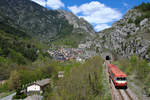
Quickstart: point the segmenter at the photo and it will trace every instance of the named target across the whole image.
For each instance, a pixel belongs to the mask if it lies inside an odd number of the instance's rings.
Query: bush
[[[8,90],[8,83],[4,83],[3,85],[0,85],[0,93],[5,92],[9,91]]]
[[[134,23],[134,21],[130,18],[128,21],[128,23]]]
[[[0,56],[0,64],[6,63],[5,64],[9,62],[7,58],[3,57]]]
[[[15,69],[15,71],[12,71],[10,75],[10,77],[8,81],[8,84],[9,90],[13,90],[18,88],[20,85],[20,78],[19,71],[18,73]]]
[[[28,96],[24,93],[22,93],[18,95],[16,94],[14,97],[13,95],[13,99],[24,99]]]
[[[18,63],[19,64],[26,64],[26,60],[22,55],[21,53],[17,53],[17,52],[11,49],[10,50],[10,57],[12,60],[13,61]]]
[[[150,3],[144,3],[144,2],[140,5],[135,7],[135,8],[140,10],[141,11],[150,11]]]
[[[138,16],[135,21],[135,23],[138,27],[139,25],[139,23],[146,18],[150,18],[150,3],[144,3],[144,2],[140,5],[135,7],[135,9],[138,9],[142,14],[142,16]]]
[[[143,16],[138,16],[135,21],[136,26],[140,26],[139,25],[142,20],[145,20],[143,19],[147,17],[145,16],[141,15]]]
[[[144,84],[144,88],[146,92],[146,95],[150,97],[150,83],[149,85],[150,81],[150,72],[148,76],[146,77],[148,78],[145,78]]]

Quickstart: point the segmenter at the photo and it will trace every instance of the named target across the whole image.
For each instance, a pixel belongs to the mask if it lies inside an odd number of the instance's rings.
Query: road
[[[33,96],[29,96],[23,100],[42,100],[43,96],[37,95],[31,95]],[[17,93],[14,93],[10,95],[1,99],[0,100],[12,100],[12,97]]]
[[[1,100],[12,100],[12,97],[17,93],[14,93],[10,95],[0,99]]]
[[[43,96],[37,95],[31,95],[33,96],[29,96],[23,100],[42,100]]]

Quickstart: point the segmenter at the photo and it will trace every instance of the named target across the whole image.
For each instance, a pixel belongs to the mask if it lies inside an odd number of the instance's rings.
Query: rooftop
[[[48,84],[49,84],[50,80],[51,79],[42,79],[44,80],[40,80],[36,82],[33,83],[40,85],[40,86],[44,86]]]
[[[115,75],[115,76],[122,77],[127,77],[127,75],[114,65],[113,64],[109,64],[109,67]]]

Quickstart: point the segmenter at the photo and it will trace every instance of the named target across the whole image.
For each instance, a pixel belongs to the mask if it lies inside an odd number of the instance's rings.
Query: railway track
[[[124,90],[126,94],[127,94],[130,99],[131,100],[133,100],[132,96],[126,91],[128,90]]]
[[[138,100],[137,97],[133,96],[133,94],[131,93],[129,93],[129,89],[116,89],[112,81],[111,81],[110,85],[113,97],[112,95],[112,97],[113,99],[111,100]]]
[[[118,92],[121,98],[121,100],[125,100],[124,99],[120,91],[118,89]]]
[[[132,98],[132,97],[128,92],[127,90],[118,90],[121,100],[135,100],[135,98]]]

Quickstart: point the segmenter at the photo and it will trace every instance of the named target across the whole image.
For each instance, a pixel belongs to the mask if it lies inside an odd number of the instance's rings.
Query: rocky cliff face
[[[29,0],[0,0],[0,19],[3,20],[7,18],[5,17],[9,18],[9,20],[7,19],[8,24],[10,24],[17,27],[18,26],[23,29],[32,36],[36,37],[41,40],[49,41],[51,39],[56,39],[56,37],[59,38],[60,36],[69,34],[73,33],[75,33],[71,31],[76,31],[76,29],[80,29],[81,30],[86,34],[88,35],[92,33],[93,35],[94,31],[90,24],[83,20],[78,18],[70,12],[54,10],[49,10]]]
[[[85,31],[91,35],[94,35],[95,34],[95,30],[94,32],[92,25],[87,22],[87,21],[82,18],[79,18],[76,16],[71,12],[67,12],[63,10],[58,10],[56,11],[60,12],[60,13],[63,17],[64,15],[67,20],[68,20],[69,24],[73,25],[74,29],[73,31],[76,31],[77,29],[81,29]]]
[[[99,34],[99,38],[95,39],[94,42],[97,48],[99,48],[100,53],[101,52],[105,52],[104,51],[108,50],[120,56],[125,57],[129,57],[135,53],[139,56],[148,60],[150,60],[150,48],[149,50],[150,44],[150,17],[144,15],[148,12],[145,13],[140,10],[136,8],[129,10],[123,18],[117,22],[113,24],[111,28],[104,30],[98,33]]]

